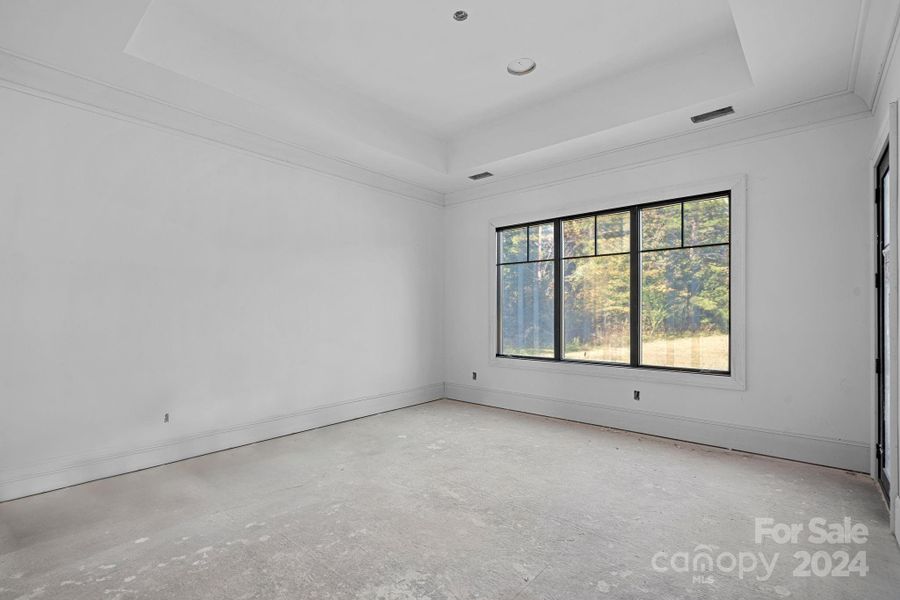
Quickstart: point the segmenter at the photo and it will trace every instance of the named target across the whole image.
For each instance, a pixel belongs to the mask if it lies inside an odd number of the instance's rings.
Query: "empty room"
[[[900,0],[385,0],[0,0],[0,600],[265,600],[900,599],[900,256],[898,100],[900,96]]]

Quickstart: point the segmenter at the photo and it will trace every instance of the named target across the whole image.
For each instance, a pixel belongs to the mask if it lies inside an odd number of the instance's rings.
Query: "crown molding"
[[[850,90],[857,84],[862,38],[867,23],[873,16],[869,0],[862,0],[846,90],[693,130],[611,148],[586,156],[578,156],[531,171],[498,178],[481,186],[444,193],[370,169],[348,160],[316,151],[291,141],[272,136],[145,94],[86,77],[0,47],[0,87],[108,117],[126,121],[196,139],[290,168],[305,170],[438,207],[449,206],[554,184],[589,175],[638,167],[711,148],[743,143],[871,114],[870,107]],[[883,73],[888,68],[900,31],[900,13],[898,9],[893,25],[893,34],[878,76],[873,106],[877,104],[883,85]]]
[[[847,90],[694,130],[623,146],[611,148],[592,155],[579,157],[525,173],[497,179],[475,189],[465,189],[446,194],[445,206],[451,207],[475,201],[552,186],[576,179],[595,176],[605,173],[633,169],[707,151],[713,148],[736,146],[851,120],[871,117],[871,110],[857,95]]]
[[[414,183],[371,170],[350,161],[318,152],[293,142],[253,131],[234,123],[215,118],[167,101],[83,76],[0,47],[0,87],[69,106],[78,109],[196,139],[287,167],[305,170],[438,207],[443,205],[443,194]]]
[[[859,90],[860,95],[869,103],[870,108],[874,111],[880,100],[884,85],[884,75],[889,69],[892,62],[900,31],[900,7],[897,7],[892,16],[891,35],[888,43],[881,56],[875,75],[874,88],[870,88],[871,95],[867,94],[863,91]],[[866,7],[866,23],[863,29],[867,29],[872,19],[879,18],[870,9],[871,0],[864,0]],[[854,90],[858,84],[854,76],[853,85]],[[861,68],[857,64],[857,71]]]
[[[851,53],[847,89],[849,91],[855,90],[856,82],[858,76],[864,38],[864,33],[866,29],[870,11],[870,0],[861,0],[858,13],[857,26],[854,35],[853,49]]]
[[[894,17],[891,40],[886,50],[881,69],[879,70],[876,82],[875,92],[873,97],[872,104],[873,108],[877,106],[884,86],[884,75],[889,69],[892,63],[900,32],[900,9],[899,7]]]

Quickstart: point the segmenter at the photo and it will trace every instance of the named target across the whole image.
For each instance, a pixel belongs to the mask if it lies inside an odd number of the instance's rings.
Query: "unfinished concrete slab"
[[[872,479],[860,474],[717,449],[541,417],[443,400],[37,496],[0,504],[0,599],[321,598],[405,599],[690,598],[743,599],[768,598],[898,598],[900,588],[900,551],[888,530],[887,510]],[[811,519],[865,526],[866,537],[811,544],[808,524]],[[796,543],[755,542],[755,518],[805,526]],[[864,551],[866,574],[835,572],[845,552],[850,560]],[[812,560],[809,576],[796,576],[806,553],[826,552],[831,567],[824,574],[822,554]],[[730,569],[729,554],[744,564]]]

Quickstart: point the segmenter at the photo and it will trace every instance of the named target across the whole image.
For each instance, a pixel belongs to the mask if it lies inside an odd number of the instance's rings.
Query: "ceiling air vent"
[[[691,117],[691,121],[694,123],[700,123],[735,113],[732,106],[728,106],[705,113],[697,115]]]
[[[485,172],[480,173],[469,176],[469,179],[475,181],[493,176],[493,174],[489,172],[485,171]]]

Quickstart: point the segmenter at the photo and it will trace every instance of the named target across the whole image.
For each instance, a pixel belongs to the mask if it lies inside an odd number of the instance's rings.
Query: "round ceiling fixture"
[[[464,21],[468,18],[468,14],[467,12],[462,10],[457,10],[453,15],[454,20],[459,21],[459,22]]]
[[[536,64],[534,60],[530,58],[519,58],[510,62],[507,67],[508,74],[519,76],[528,74],[534,71],[536,67]]]

